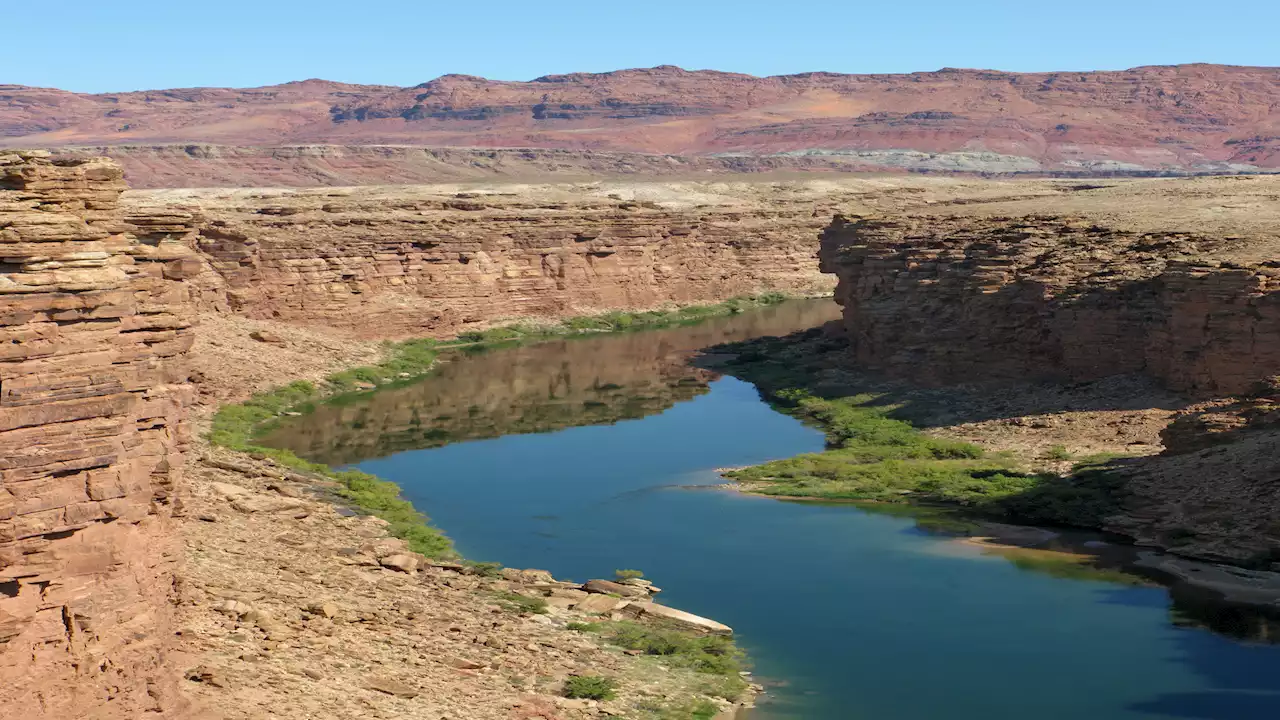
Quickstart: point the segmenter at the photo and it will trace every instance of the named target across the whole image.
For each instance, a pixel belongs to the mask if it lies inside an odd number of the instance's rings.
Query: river
[[[1174,603],[1165,587],[1127,582],[1110,574],[1060,573],[918,527],[913,518],[839,505],[782,502],[723,490],[716,470],[822,449],[822,433],[765,405],[752,385],[688,365],[689,352],[717,343],[810,328],[837,316],[831,302],[805,300],[685,327],[563,340],[449,356],[437,372],[415,384],[327,404],[280,427],[266,441],[319,461],[359,468],[400,483],[405,495],[449,534],[466,557],[548,570],[561,578],[611,577],[617,568],[638,568],[663,588],[662,602],[730,624],[769,690],[751,720],[1122,720],[1150,718],[1256,720],[1280,718],[1280,647],[1256,639],[1270,625],[1240,610]]]

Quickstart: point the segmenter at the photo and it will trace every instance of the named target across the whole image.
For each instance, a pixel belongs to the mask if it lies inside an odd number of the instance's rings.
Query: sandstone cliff
[[[1197,64],[1099,72],[1016,73],[957,69],[894,75],[847,75],[819,72],[763,78],[739,74],[664,67],[541,77],[529,82],[504,82],[454,74],[406,88],[309,80],[253,89],[203,88],[84,95],[50,89],[0,85],[0,146],[177,145],[157,153],[141,152],[130,166],[131,180],[150,186],[162,181],[167,163],[179,162],[200,177],[202,165],[233,167],[258,179],[296,175],[291,184],[335,184],[324,176],[330,159],[341,167],[343,153],[362,156],[356,162],[388,169],[383,177],[404,182],[403,172],[421,172],[427,164],[468,167],[467,157],[407,157],[399,146],[624,152],[682,156],[617,161],[602,157],[594,172],[635,172],[670,163],[711,166],[743,157],[820,164],[834,160],[850,168],[985,172],[1233,172],[1280,167],[1280,121],[1274,110],[1280,93],[1280,69]],[[276,146],[265,153],[242,147]],[[413,178],[442,180],[455,174]],[[350,148],[382,145],[370,152]]]
[[[184,407],[191,393],[183,358],[192,341],[181,285],[171,282],[188,250],[180,244],[147,244],[130,233],[118,206],[124,184],[119,166],[99,160],[51,160],[33,154],[0,154],[0,702],[14,718],[133,718],[152,711],[168,712],[182,705],[165,657],[172,639],[169,598],[177,552],[170,519],[178,506],[174,494],[187,437]]]
[[[991,382],[1088,381],[1123,374],[1144,373],[1176,391],[1204,398],[1253,393],[1280,370],[1280,239],[1280,184],[1272,180],[1234,178],[1082,188],[1079,198],[954,205],[890,216],[838,217],[822,236],[822,265],[840,278],[835,296],[845,309],[843,322],[855,363],[930,385]],[[1119,463],[1124,509],[1103,525],[1147,543],[1200,558],[1264,565],[1280,558],[1279,471],[1273,393],[1242,401],[1221,401],[1189,409],[1164,432],[1165,454]]]
[[[822,196],[780,194],[772,205],[740,201],[666,204],[644,199],[644,190],[626,189],[627,197],[604,188],[498,186],[482,191],[461,192],[443,186],[422,187],[216,193],[182,192],[134,195],[129,215],[143,237],[159,242],[185,242],[195,249],[203,267],[184,267],[200,308],[325,327],[364,337],[442,336],[499,319],[580,315],[612,308],[645,308],[672,302],[703,302],[768,291],[804,294],[829,292],[830,279],[819,272],[811,238],[822,222],[813,210]]]
[[[952,383],[978,377],[1088,379],[1143,370],[1174,388],[1205,396],[1242,393],[1280,367],[1280,265],[1273,253],[1280,240],[1268,223],[1280,214],[1280,183],[1260,178],[1125,186],[1097,192],[1087,201],[1053,206],[1079,212],[1048,215],[1046,203],[1009,203],[934,210],[896,217],[839,218],[822,234],[822,267],[839,278],[837,300],[845,306],[845,323],[858,361],[928,382]],[[1208,225],[1194,217],[1197,212],[1217,216]],[[1143,190],[1161,193],[1142,206]]]

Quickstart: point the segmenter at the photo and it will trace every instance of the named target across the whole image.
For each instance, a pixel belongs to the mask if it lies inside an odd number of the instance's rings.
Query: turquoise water
[[[720,490],[717,470],[822,449],[822,434],[768,408],[750,384],[687,367],[682,352],[718,340],[809,327],[827,319],[831,308],[813,305],[811,310],[786,309],[766,323],[759,317],[717,321],[718,326],[657,331],[503,350],[455,361],[423,383],[301,418],[271,440],[309,455],[341,459],[401,484],[406,495],[452,536],[466,557],[545,569],[565,578],[609,577],[618,567],[639,568],[664,589],[663,602],[733,625],[770,691],[751,719],[924,720],[1195,718],[1213,720],[1280,718],[1280,648],[1242,641],[1176,622],[1164,588],[1058,578],[1025,570],[963,542],[918,530],[912,519],[867,513],[855,507],[782,502]],[[575,407],[579,421],[597,424],[572,428]],[[401,451],[372,458],[387,446]],[[459,400],[461,386],[474,401]]]

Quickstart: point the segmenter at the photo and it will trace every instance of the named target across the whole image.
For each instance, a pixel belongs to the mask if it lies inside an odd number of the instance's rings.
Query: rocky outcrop
[[[169,602],[178,550],[169,524],[178,505],[173,494],[188,440],[184,407],[191,392],[182,358],[193,340],[188,319],[178,305],[186,295],[178,283],[187,251],[181,244],[149,244],[132,235],[118,205],[124,184],[120,167],[103,160],[51,160],[36,153],[0,153],[0,702],[14,718],[134,718],[149,712],[172,713],[182,706],[166,656],[172,639]]]
[[[1216,399],[1192,405],[1177,416],[1162,432],[1163,454],[1124,466],[1126,514],[1111,519],[1111,529],[1133,536],[1148,544],[1168,548],[1179,555],[1280,570],[1280,435],[1280,382],[1272,378],[1256,383],[1256,391],[1241,397]]]
[[[1104,227],[1083,218],[1040,216],[1010,218],[909,216],[900,218],[838,218],[822,235],[822,267],[840,278],[835,297],[844,307],[844,321],[858,361],[928,383],[947,384],[979,379],[1090,379],[1141,371],[1157,377],[1173,389],[1205,396],[1248,391],[1259,379],[1280,370],[1280,261],[1224,262],[1211,255],[1242,240],[1208,238],[1185,232],[1136,232]]]
[[[366,337],[441,336],[500,319],[578,315],[614,308],[644,308],[671,302],[692,303],[767,291],[794,293],[825,292],[831,283],[819,271],[810,238],[819,224],[811,203],[796,202],[769,209],[741,205],[700,208],[667,208],[653,202],[567,191],[540,201],[509,191],[450,193],[447,188],[420,187],[399,189],[279,192],[225,197],[203,194],[140,196],[131,210],[145,237],[155,242],[185,242],[194,248],[208,270],[190,278],[199,306],[259,318],[318,325]]]
[[[1248,184],[1267,201],[1256,203],[1202,192],[1208,187],[1174,187],[1157,203],[1095,194],[1089,212],[1052,215],[1027,211],[1027,205],[937,210],[878,217],[838,217],[822,236],[822,267],[840,277],[835,297],[843,306],[843,325],[856,363],[930,385],[995,383],[1024,388],[1027,381],[1084,381],[1122,374],[1144,374],[1177,391],[1202,398],[1245,397],[1213,400],[1188,408],[1163,431],[1163,454],[1116,461],[1106,468],[1118,505],[1101,527],[1185,556],[1266,568],[1280,559],[1280,438],[1274,377],[1280,370],[1280,262],[1276,258],[1274,185]],[[1240,182],[1215,185],[1221,193]]]
[[[154,187],[172,161],[195,169],[206,164],[256,175],[258,185],[265,177],[310,174],[314,180],[290,184],[331,184],[329,169],[371,163],[387,170],[376,182],[396,181],[437,161],[391,147],[520,148],[515,154],[551,149],[677,155],[619,162],[605,158],[594,172],[645,171],[652,165],[717,163],[722,158],[752,157],[791,163],[840,163],[855,169],[992,172],[1237,172],[1280,167],[1280,128],[1273,110],[1280,95],[1280,69],[1200,64],[1135,68],[1123,71],[1022,73],[953,69],[906,74],[853,75],[819,72],[770,77],[663,67],[541,77],[528,82],[506,82],[452,74],[412,87],[355,85],[315,80],[251,89],[205,88],[87,95],[40,88],[0,85],[0,144],[32,146],[169,144],[174,148],[130,164],[131,180]],[[358,160],[301,159],[297,154],[347,154],[362,155]],[[276,146],[270,153],[212,149],[208,146]],[[580,172],[582,166],[572,161],[550,172]],[[466,158],[451,158],[438,164],[467,168]],[[370,153],[346,150],[352,146],[381,146]]]

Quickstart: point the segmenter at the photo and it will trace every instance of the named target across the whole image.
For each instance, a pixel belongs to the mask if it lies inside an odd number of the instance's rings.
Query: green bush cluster
[[[1045,457],[1048,459],[1061,461],[1070,460],[1073,456],[1068,450],[1065,445],[1058,444],[1051,447],[1046,451]]]
[[[669,705],[660,700],[650,698],[642,700],[636,708],[644,713],[643,717],[655,720],[714,720],[720,713],[720,708],[713,702],[704,698],[676,705]]]
[[[842,394],[840,386],[824,385],[823,370],[831,361],[842,362],[847,347],[815,330],[783,338],[765,338],[722,346],[720,350],[737,356],[728,371],[756,384],[776,408],[821,426],[827,434],[827,451],[772,462],[727,473],[729,477],[752,484],[752,491],[775,496],[922,504],[961,509],[968,515],[995,516],[1023,523],[1097,527],[1120,506],[1123,481],[1115,471],[1115,454],[1082,457],[1069,475],[1022,472],[1007,454],[986,452],[973,444],[930,436],[892,415],[896,408],[869,394]],[[965,521],[948,509],[948,516],[929,519],[940,527],[959,527]],[[1047,451],[1050,459],[1065,460],[1072,457],[1064,446],[1055,446]]]
[[[1039,482],[1020,493],[1000,498],[993,507],[1011,518],[1026,524],[1090,527],[1099,527],[1107,517],[1116,513],[1120,505],[1123,482],[1108,466],[1078,466],[1070,476],[1042,475]]]
[[[615,679],[601,676],[580,675],[578,676],[571,676],[565,681],[564,690],[564,697],[574,699],[610,700],[615,698],[618,684]]]
[[[775,391],[774,396],[791,414],[816,421],[826,431],[829,450],[819,453],[807,454],[726,473],[734,479],[765,484],[758,492],[774,495],[895,502],[927,500],[965,504],[976,504],[1024,491],[1040,482],[1039,478],[1015,471],[1006,459],[991,456],[973,444],[926,435],[907,422],[890,417],[891,407],[875,405],[875,396],[863,395],[823,399],[798,388]]]
[[[711,692],[728,700],[737,700],[746,688],[746,683],[739,674],[743,669],[743,654],[730,637],[718,635],[705,635],[676,628],[623,621],[619,622],[570,623],[570,629],[598,633],[609,643],[630,650],[653,656],[660,656],[668,665],[692,669],[699,673],[720,676],[721,680],[712,686]]]
[[[465,565],[469,567],[474,574],[484,577],[493,579],[502,578],[502,564],[497,562],[487,562],[465,561]]]
[[[546,614],[548,610],[548,603],[545,598],[528,596],[508,591],[496,593],[499,604],[504,610],[520,614]]]
[[[442,344],[435,339],[423,338],[394,343],[386,343],[385,360],[377,365],[351,368],[326,377],[326,383],[331,393],[343,393],[359,390],[362,384],[387,385],[424,374],[433,367]]]

